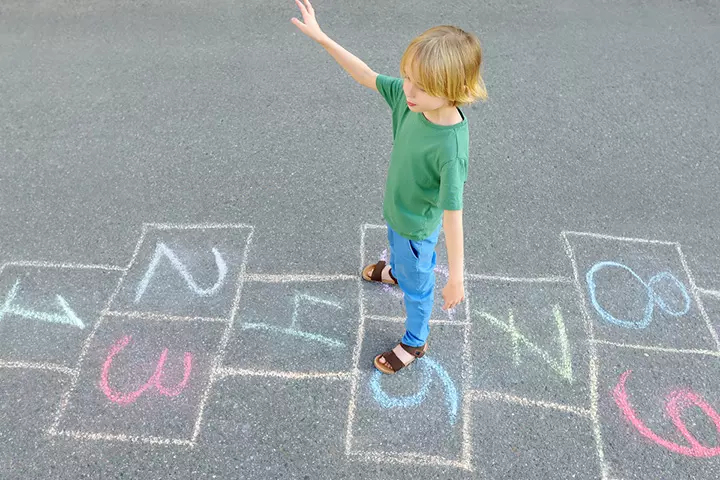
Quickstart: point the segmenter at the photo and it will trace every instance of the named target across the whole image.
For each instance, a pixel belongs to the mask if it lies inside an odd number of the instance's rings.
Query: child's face
[[[449,101],[444,98],[430,96],[430,95],[413,83],[412,79],[409,74],[405,73],[404,78],[403,88],[408,104],[408,108],[414,112],[424,112],[433,111],[450,105]]]

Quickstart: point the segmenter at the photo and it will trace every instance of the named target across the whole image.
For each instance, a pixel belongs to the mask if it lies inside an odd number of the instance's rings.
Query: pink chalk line
[[[109,386],[108,375],[114,357],[128,345],[131,339],[131,336],[124,336],[113,345],[110,349],[109,354],[103,366],[101,374],[100,387],[107,397],[113,402],[122,405],[126,405],[135,402],[140,395],[150,388],[156,388],[160,394],[171,397],[179,395],[185,388],[189,379],[192,367],[192,354],[187,352],[184,355],[184,373],[183,380],[174,387],[168,388],[162,385],[163,368],[167,357],[168,350],[166,347],[162,352],[155,371],[145,384],[133,392],[127,393],[117,392]]]
[[[708,447],[701,444],[689,431],[681,418],[681,414],[687,407],[696,406],[712,419],[719,434],[720,432],[720,415],[699,395],[688,389],[674,391],[669,394],[665,404],[666,411],[675,426],[691,446],[683,446],[660,437],[644,424],[637,416],[628,400],[625,384],[631,372],[629,369],[621,375],[620,379],[613,392],[614,400],[629,422],[645,437],[673,452],[692,457],[711,457],[720,455],[720,447]]]

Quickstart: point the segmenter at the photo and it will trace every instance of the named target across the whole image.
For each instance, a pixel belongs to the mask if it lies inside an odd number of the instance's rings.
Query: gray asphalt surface
[[[292,1],[73,2],[0,0],[0,349],[0,478],[164,478],[681,479],[711,479],[720,477],[719,298],[720,166],[720,7],[716,1],[644,1],[334,2],[314,2],[322,29],[378,72],[398,76],[400,57],[411,38],[433,25],[450,23],[476,33],[483,43],[489,101],[463,109],[471,127],[471,158],[464,213],[467,303],[450,314],[435,307],[429,355],[396,377],[377,379],[371,358],[400,339],[403,309],[398,290],[359,282],[360,265],[384,254],[382,194],[392,141],[389,110],[379,95],[358,85],[322,50],[288,21],[299,13]],[[438,284],[442,288],[447,255],[440,242]]]

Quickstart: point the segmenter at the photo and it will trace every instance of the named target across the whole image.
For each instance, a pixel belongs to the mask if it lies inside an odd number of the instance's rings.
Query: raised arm
[[[295,25],[305,34],[320,44],[343,68],[352,78],[362,85],[377,91],[376,80],[378,74],[371,69],[361,60],[334,41],[321,30],[317,22],[314,10],[309,0],[304,0],[304,3],[299,0],[295,0],[302,14],[303,18],[302,22],[296,18],[292,18],[291,22]]]

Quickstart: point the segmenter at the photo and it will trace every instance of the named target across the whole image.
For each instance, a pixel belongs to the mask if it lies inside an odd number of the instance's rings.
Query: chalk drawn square
[[[479,390],[505,393],[534,400],[559,403],[582,408],[588,408],[589,388],[588,374],[589,352],[584,322],[575,287],[571,282],[537,281],[507,281],[490,279],[468,281],[467,289],[472,297],[470,347],[473,368],[472,387]]]
[[[404,318],[406,316],[402,291],[398,286],[364,281],[362,285],[366,315],[380,317]],[[466,318],[465,307],[463,302],[450,312],[442,310],[443,303],[442,290],[446,285],[449,273],[447,262],[447,255],[444,232],[441,230],[436,248],[437,264],[435,270],[435,285],[433,311],[430,319],[464,322]],[[385,260],[388,264],[390,260],[386,226],[364,229],[364,265],[375,263],[379,260]]]
[[[559,410],[481,399],[472,402],[472,463],[478,473],[477,478],[498,479],[597,480],[603,478],[598,458],[590,419]]]
[[[417,459],[418,464],[451,463],[461,464],[463,437],[462,399],[464,386],[463,357],[465,326],[442,324],[431,326],[428,353],[396,375],[383,375],[374,368],[373,359],[376,355],[395,346],[403,332],[402,323],[365,320],[365,331],[360,358],[357,393],[354,399],[354,415],[350,433],[351,454],[362,454],[381,460],[388,456],[395,458],[420,455]]]
[[[598,344],[598,405],[604,457],[612,477],[628,480],[653,478],[674,479],[715,479],[720,477],[720,392],[717,387],[720,376],[720,358],[715,355],[651,351]],[[687,429],[684,435],[680,428]]]
[[[592,322],[595,339],[615,343],[672,348],[701,349],[717,349],[717,345],[693,294],[688,271],[683,263],[678,243],[612,238],[583,234],[565,233],[587,311]]]
[[[74,367],[84,342],[98,320],[103,309],[120,277],[120,271],[90,268],[37,267],[7,264],[0,273],[0,362],[23,362],[37,364],[48,364]]]
[[[230,457],[240,469],[237,474],[224,477],[238,479],[332,479],[349,478],[335,469],[345,472],[352,470],[345,454],[346,419],[350,389],[350,380],[308,379],[296,379],[259,376],[235,376],[222,378],[213,385],[212,401],[206,407],[199,447],[211,453],[205,458],[207,463],[223,462]],[[258,472],[254,476],[248,472]]]
[[[116,312],[138,312],[180,317],[229,318],[252,228],[229,228],[199,228],[177,229],[148,228],[141,240],[141,244],[117,293],[113,298],[109,310]]]
[[[61,419],[58,430],[91,434],[121,435],[144,438],[165,438],[190,440],[199,411],[201,399],[210,378],[212,363],[226,325],[218,322],[167,321],[117,317],[105,317],[90,345],[80,369],[79,379]],[[165,361],[161,361],[166,348]]]
[[[233,334],[227,348],[225,367],[261,371],[306,372],[346,372],[352,369],[352,353],[356,343],[359,320],[359,304],[356,279],[315,282],[296,282],[268,283],[247,281],[244,285]]]

